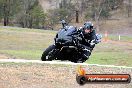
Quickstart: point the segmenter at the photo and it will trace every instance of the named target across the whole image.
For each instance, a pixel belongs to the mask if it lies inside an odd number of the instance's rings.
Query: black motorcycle
[[[41,59],[43,61],[61,60],[66,60],[76,63],[83,63],[85,61],[82,56],[82,50],[80,46],[80,43],[82,39],[83,35],[80,33],[78,33],[77,28],[73,26],[68,26],[66,22],[64,21],[62,21],[62,24],[63,28],[61,28],[54,39],[55,43],[54,44],[49,46],[43,53]]]

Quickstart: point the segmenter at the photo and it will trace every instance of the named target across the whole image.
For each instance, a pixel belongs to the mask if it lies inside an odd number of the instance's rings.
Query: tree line
[[[99,29],[99,24],[100,20],[106,20],[110,18],[111,16],[111,12],[118,9],[121,9],[124,4],[124,1],[128,1],[126,0],[61,0],[61,2],[60,2],[57,0],[56,0],[59,4],[59,8],[50,9],[46,12],[44,12],[44,11],[40,4],[38,0],[0,0],[0,20],[3,24],[5,26],[11,25],[12,26],[19,26],[25,28],[31,28],[50,29],[54,29],[54,26],[57,25],[60,20],[64,19],[68,22],[74,22],[72,21],[79,23],[77,22],[88,20],[93,20],[95,21],[97,25],[97,29]],[[128,3],[132,1],[130,0],[129,1],[126,6],[128,13],[127,13],[129,18],[131,15],[131,4]]]
[[[1,0],[0,3],[0,19],[4,26],[12,25],[19,26],[25,28],[25,27],[30,28],[43,28],[43,25],[45,21],[45,14],[42,9],[40,5],[39,4],[38,0]]]

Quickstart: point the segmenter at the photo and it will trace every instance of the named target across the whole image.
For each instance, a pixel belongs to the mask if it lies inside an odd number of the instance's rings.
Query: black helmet
[[[85,22],[84,25],[84,29],[88,29],[92,30],[93,28],[93,24],[90,22]]]

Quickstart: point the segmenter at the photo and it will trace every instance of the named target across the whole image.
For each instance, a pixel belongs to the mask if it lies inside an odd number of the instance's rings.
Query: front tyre
[[[55,49],[55,45],[52,45],[48,47],[43,53],[41,59],[43,61],[52,61],[53,59],[53,57],[51,56],[54,56],[50,54],[53,54],[51,52]]]

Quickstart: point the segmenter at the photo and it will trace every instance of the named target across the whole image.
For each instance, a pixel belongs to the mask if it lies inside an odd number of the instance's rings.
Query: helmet
[[[92,30],[93,28],[93,24],[90,22],[85,22],[84,25],[84,29],[86,29],[89,30],[87,29]]]

